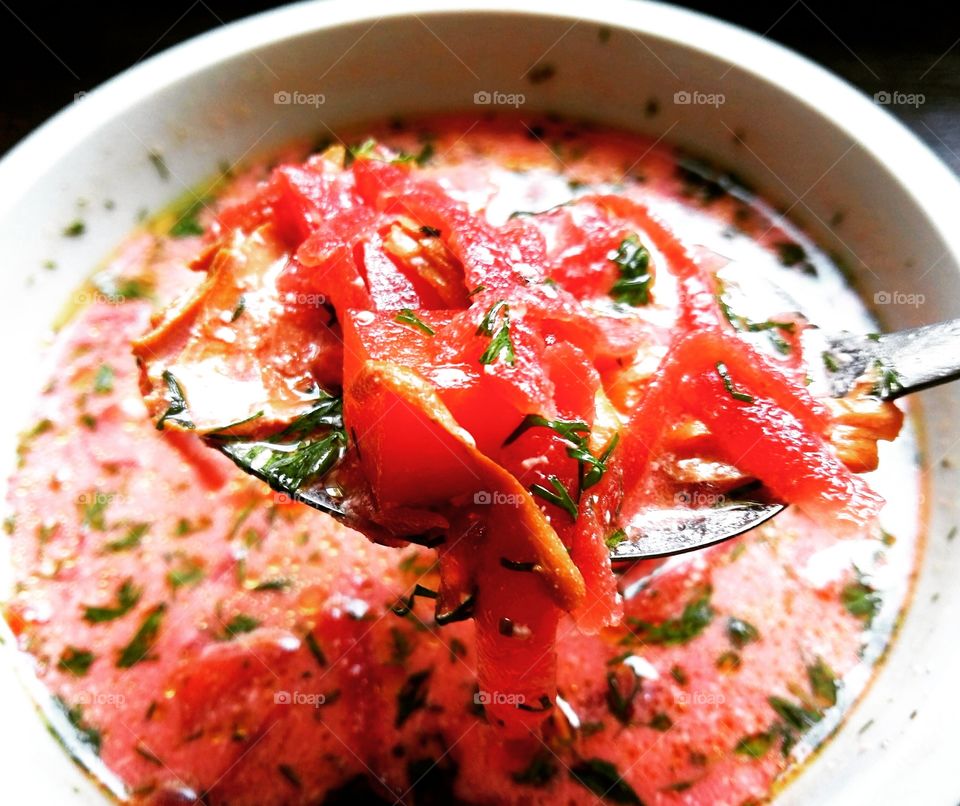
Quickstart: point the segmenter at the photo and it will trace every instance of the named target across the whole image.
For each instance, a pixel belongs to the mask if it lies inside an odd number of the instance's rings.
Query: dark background
[[[879,91],[923,94],[924,102],[918,106],[898,105],[888,107],[960,174],[960,19],[948,11],[949,3],[914,2],[883,7],[876,3],[811,0],[778,0],[774,2],[684,2],[678,3],[734,22],[788,46],[816,60],[871,95]],[[126,3],[52,3],[41,0],[0,0],[0,155],[47,118],[72,101],[76,92],[90,89],[133,64],[198,33],[280,3],[231,0],[171,0],[160,4]]]

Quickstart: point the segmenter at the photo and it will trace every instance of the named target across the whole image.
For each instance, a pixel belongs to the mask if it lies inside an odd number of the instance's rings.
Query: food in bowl
[[[851,701],[865,644],[883,644],[889,619],[898,609],[911,567],[913,535],[888,536],[874,522],[881,501],[855,473],[877,467],[876,441],[896,438],[903,416],[870,393],[883,374],[839,402],[812,395],[806,382],[829,357],[803,355],[802,330],[863,315],[828,258],[731,179],[634,135],[555,120],[438,118],[375,128],[307,156],[301,148],[225,181],[215,200],[175,212],[133,236],[95,281],[105,297],[77,313],[58,338],[60,364],[23,445],[23,466],[14,482],[12,533],[21,585],[8,609],[12,625],[77,730],[139,800],[274,803],[441,796],[466,802],[737,802],[762,797]],[[637,516],[666,503],[697,506],[764,492],[798,506],[747,536],[674,563],[612,568],[607,553]],[[234,466],[322,490],[346,522],[387,545],[381,546],[249,478]],[[883,468],[915,487],[915,466]]]

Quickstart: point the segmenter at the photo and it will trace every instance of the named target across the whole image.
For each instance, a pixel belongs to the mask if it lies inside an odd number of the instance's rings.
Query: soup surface
[[[920,483],[911,428],[880,448],[880,469],[863,477],[887,501],[878,523],[859,514],[872,498],[845,498],[837,521],[801,505],[734,541],[678,558],[615,566],[609,591],[597,593],[574,537],[567,541],[600,617],[537,592],[545,563],[540,556],[508,556],[497,573],[524,580],[507,598],[510,618],[480,598],[478,621],[438,618],[433,597],[450,597],[450,556],[400,540],[386,547],[264,485],[203,444],[195,433],[205,410],[232,415],[216,421],[241,434],[304,412],[292,382],[338,375],[347,321],[336,302],[346,289],[288,288],[296,314],[270,333],[242,330],[243,323],[270,320],[278,299],[250,292],[235,297],[210,333],[222,355],[284,360],[272,368],[286,386],[203,388],[182,374],[160,391],[187,390],[195,423],[159,429],[153,361],[170,345],[142,340],[166,307],[201,288],[211,236],[260,192],[274,165],[311,161],[325,171],[412,171],[498,232],[539,233],[555,259],[548,285],[578,291],[605,327],[603,360],[584,363],[575,331],[552,330],[539,357],[566,396],[555,423],[516,434],[517,420],[498,422],[498,407],[461,409],[480,443],[555,442],[558,422],[575,422],[581,374],[618,409],[629,409],[660,371],[682,305],[683,285],[658,244],[597,222],[613,198],[643,206],[668,225],[711,279],[712,301],[730,329],[798,384],[822,371],[820,356],[801,356],[798,333],[809,325],[869,332],[873,323],[835,265],[787,221],[727,176],[637,136],[552,120],[444,118],[380,126],[317,149],[295,146],[272,161],[223,176],[209,193],[158,217],[130,237],[92,281],[55,340],[53,371],[21,443],[19,469],[9,486],[7,523],[16,582],[5,611],[18,645],[52,698],[47,714],[73,753],[121,799],[151,803],[259,804],[369,802],[737,804],[765,800],[785,774],[833,731],[866,684],[905,601],[917,543]],[[377,236],[392,266],[420,266],[409,285],[419,305],[397,305],[363,344],[366,351],[434,336],[449,322],[439,311],[467,306],[475,288],[453,289],[440,276],[453,263],[440,231],[400,216]],[[665,502],[708,507],[736,496],[768,471],[761,462],[742,473],[719,446],[679,418],[674,434],[662,440],[635,509]],[[852,470],[868,469],[875,437],[896,435],[889,404],[830,411],[835,423],[862,431],[832,430],[832,448]],[[541,613],[539,596],[553,609],[532,681],[496,668],[505,651],[474,638],[492,618],[497,641],[523,639]],[[488,321],[485,366],[524,360],[522,319],[508,319],[495,295],[483,299]],[[268,233],[236,247],[259,281],[287,259]],[[543,507],[560,535],[576,481],[577,463]],[[426,477],[416,447],[398,460],[416,488],[445,482]],[[598,569],[618,540],[612,527],[600,535]],[[645,329],[642,352],[625,332],[637,316]],[[474,492],[473,506],[497,505],[495,489]],[[536,443],[515,461],[536,474]],[[735,403],[746,395],[722,372],[720,377]],[[588,447],[595,460],[612,443],[608,437]],[[159,419],[178,419],[167,396]],[[764,483],[791,474],[774,466]],[[277,408],[263,414],[264,388]]]

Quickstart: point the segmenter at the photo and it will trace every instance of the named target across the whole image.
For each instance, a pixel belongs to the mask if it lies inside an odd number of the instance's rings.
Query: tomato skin
[[[689,407],[696,406],[697,415],[707,424],[724,458],[745,472],[759,479],[781,500],[799,505],[809,514],[822,521],[832,519],[846,531],[865,525],[879,512],[882,501],[861,479],[847,470],[820,438],[810,432],[799,418],[773,400],[758,395],[750,402],[735,400],[725,387],[716,370],[688,377],[679,392],[682,401]]]
[[[506,569],[501,563],[501,558],[518,562],[528,559],[512,538],[509,508],[501,507],[494,510],[484,537],[484,552],[480,555],[476,573],[479,583],[475,613],[479,694],[489,719],[504,729],[507,735],[525,735],[536,728],[555,706],[556,688],[556,654],[555,637],[561,611],[552,601],[542,579],[535,572]]]
[[[366,283],[372,308],[376,310],[400,310],[406,308],[413,310],[424,308],[423,302],[413,284],[397,267],[383,249],[382,239],[377,233],[356,244],[354,248],[354,259]]]

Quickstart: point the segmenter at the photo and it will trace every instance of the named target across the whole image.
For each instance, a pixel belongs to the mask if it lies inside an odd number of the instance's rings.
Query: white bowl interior
[[[404,2],[352,8],[346,3],[312,3],[286,8],[215,32],[162,55],[80,100],[0,162],[0,249],[6,269],[0,276],[0,335],[5,343],[8,385],[6,426],[0,433],[0,455],[10,470],[17,429],[27,423],[32,395],[43,381],[38,351],[48,338],[49,324],[81,279],[132,228],[137,210],[158,208],[216,171],[219,162],[252,158],[301,135],[323,135],[344,123],[457,109],[479,116],[492,107],[473,103],[476,92],[524,95],[523,112],[554,111],[649,133],[731,169],[802,224],[824,248],[843,257],[869,300],[877,292],[923,294],[925,305],[886,305],[880,312],[884,326],[894,329],[960,315],[959,241],[947,230],[946,211],[959,209],[960,189],[944,168],[894,121],[844,84],[798,57],[739,30],[688,12],[650,3],[594,2],[589,11],[563,2],[548,15],[531,0],[510,4],[514,10],[457,10],[464,3]],[[781,796],[782,803],[956,802],[949,745],[935,743],[942,726],[960,718],[951,678],[960,661],[955,625],[960,617],[960,557],[944,536],[955,521],[955,470],[941,465],[960,441],[960,392],[950,386],[924,395],[931,538],[918,583],[916,598],[885,668],[846,728]],[[0,698],[8,729],[0,733],[0,753],[6,760],[5,786],[15,802],[103,802],[47,736],[5,665],[0,676]],[[723,96],[722,106],[674,103],[678,91]],[[278,92],[323,95],[319,105],[274,103]],[[525,76],[537,63],[554,67],[554,78],[534,85]],[[147,156],[152,149],[163,153],[172,176],[164,182]],[[65,239],[61,229],[79,216],[88,226],[83,238]],[[659,102],[656,116],[646,113],[649,99]],[[57,261],[56,272],[42,269],[45,260]]]

